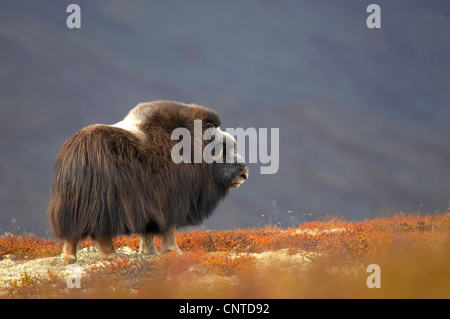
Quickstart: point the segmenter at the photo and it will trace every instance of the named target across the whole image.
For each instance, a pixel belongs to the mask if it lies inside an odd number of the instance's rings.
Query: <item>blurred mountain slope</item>
[[[367,3],[358,1],[296,2],[247,1],[243,3],[214,2],[78,1],[82,11],[82,29],[70,30],[65,26],[67,1],[1,1],[0,20],[0,105],[2,113],[0,120],[0,230],[9,231],[15,227],[42,235],[49,229],[46,214],[53,175],[53,161],[62,143],[84,126],[95,123],[115,124],[138,102],[166,99],[201,104],[215,109],[222,115],[223,127],[280,128],[279,171],[273,175],[259,175],[260,163],[250,164],[250,178],[242,188],[231,193],[205,225],[210,228],[239,228],[267,223],[269,219],[284,226],[329,214],[337,214],[350,219],[362,219],[399,211],[413,212],[418,209],[430,212],[447,209],[450,198],[450,102],[448,70],[450,65],[450,45],[445,30],[450,30],[450,6],[444,2],[408,1],[379,1],[382,11],[382,30],[369,30],[365,25]]]

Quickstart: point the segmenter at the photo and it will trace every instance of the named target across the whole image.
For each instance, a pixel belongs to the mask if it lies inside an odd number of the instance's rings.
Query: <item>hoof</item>
[[[180,255],[182,254],[182,251],[176,246],[177,247],[166,248],[161,251],[162,254],[167,254],[172,253]]]
[[[160,256],[160,252],[155,249],[153,250],[139,249],[139,252],[143,255],[147,257],[158,257]]]
[[[76,256],[74,255],[70,255],[62,254],[61,257],[63,264],[67,265],[71,264],[75,264],[77,260],[76,261]]]

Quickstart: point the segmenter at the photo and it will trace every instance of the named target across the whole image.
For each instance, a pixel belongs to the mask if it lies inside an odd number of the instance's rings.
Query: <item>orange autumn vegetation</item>
[[[177,233],[177,241],[183,255],[169,254],[154,258],[123,258],[91,267],[82,275],[82,289],[67,289],[65,280],[50,272],[46,278],[32,278],[27,272],[9,285],[7,297],[54,298],[219,298],[450,298],[450,213],[430,215],[400,215],[360,222],[348,222],[335,218],[303,224],[296,228],[282,229],[274,227],[223,231],[190,230]],[[50,239],[40,239],[30,235],[24,234],[20,236],[6,235],[0,238],[0,259],[7,255],[19,261],[58,256],[61,251],[61,243]],[[366,269],[369,264],[379,264],[381,271],[381,288],[367,288],[366,281],[368,275]],[[139,247],[139,236],[124,236],[113,239],[116,248],[127,246],[136,252]],[[306,259],[268,259],[264,262],[263,253],[271,252],[275,255],[282,250],[287,257],[306,256]],[[90,240],[85,240],[79,243],[79,248],[96,245]],[[159,249],[160,243],[157,239],[156,244]]]

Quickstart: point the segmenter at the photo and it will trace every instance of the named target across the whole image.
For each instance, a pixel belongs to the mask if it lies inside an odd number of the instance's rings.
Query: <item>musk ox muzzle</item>
[[[84,128],[64,143],[56,158],[50,206],[48,210],[49,222],[55,236],[64,240],[63,261],[67,263],[76,262],[77,241],[88,236],[97,241],[102,258],[107,259],[116,257],[111,238],[120,235],[139,234],[141,238],[140,252],[147,255],[159,255],[154,243],[154,235],[161,236],[161,252],[171,251],[180,252],[175,239],[175,231],[179,227],[199,224],[212,213],[218,204],[227,194],[230,188],[239,188],[248,178],[248,167],[236,150],[236,142],[232,136],[220,130],[220,118],[216,112],[205,107],[165,101],[140,104],[131,110],[123,120],[113,125],[97,124]],[[177,150],[177,143],[172,137],[174,130],[182,128],[192,136],[196,134],[215,133],[214,139],[191,140],[178,156],[192,161],[178,161],[173,158],[173,149]],[[199,161],[193,154],[197,149],[210,156]]]

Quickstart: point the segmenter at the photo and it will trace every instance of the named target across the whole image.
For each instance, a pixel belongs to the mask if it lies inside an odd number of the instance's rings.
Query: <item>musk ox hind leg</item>
[[[175,234],[176,230],[176,226],[171,226],[166,232],[162,234],[161,239],[161,252],[163,253],[174,252],[180,254],[182,253],[178,246],[177,246]]]
[[[143,254],[149,256],[158,256],[159,254],[158,250],[156,248],[154,240],[155,235],[151,233],[147,233],[145,234],[141,234],[140,237],[140,246],[139,251]]]
[[[76,263],[76,249],[77,247],[78,239],[65,239],[63,247],[62,260],[64,264],[71,264]]]
[[[96,239],[100,252],[101,258],[104,260],[110,260],[116,258],[117,256],[113,246],[112,239],[110,238],[98,238]]]

